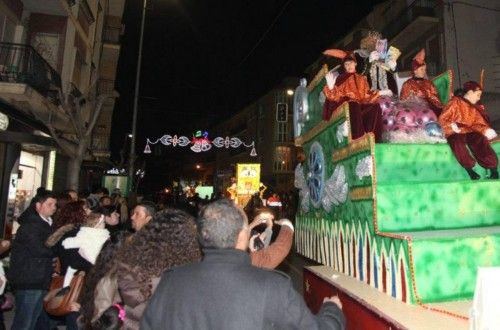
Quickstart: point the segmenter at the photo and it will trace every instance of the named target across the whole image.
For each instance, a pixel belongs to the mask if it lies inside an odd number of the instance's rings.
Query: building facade
[[[224,191],[230,184],[230,179],[235,173],[237,163],[261,163],[261,181],[271,190],[277,192],[287,192],[293,189],[293,183],[296,151],[293,140],[293,90],[298,83],[298,79],[292,78],[286,78],[282,84],[274,88],[227,120],[217,125],[211,137],[222,136],[238,137],[247,144],[254,142],[257,156],[250,155],[251,148],[222,149],[218,150],[215,157],[215,169],[214,180],[218,191]]]
[[[77,143],[69,117],[59,105],[60,94],[70,94],[77,97],[90,90],[100,93],[103,89],[114,90],[114,80],[120,47],[119,40],[123,28],[121,22],[125,0],[0,0],[0,177],[2,184],[0,192],[0,225],[4,228],[9,225],[16,216],[25,209],[40,186],[59,191],[65,189],[68,158],[61,152],[44,123],[50,120],[59,137],[73,143]],[[113,101],[108,101],[102,111],[93,138],[91,151],[86,157],[87,164],[94,166],[109,158],[109,139]],[[85,185],[89,178],[91,171],[82,171],[81,182]],[[90,113],[81,113],[81,119],[88,122]]]
[[[495,0],[440,0],[388,0],[374,7],[373,11],[363,19],[345,36],[333,43],[332,48],[351,50],[358,49],[362,38],[371,30],[380,31],[389,44],[400,49],[402,54],[398,61],[398,71],[409,71],[412,59],[420,49],[425,48],[426,54],[427,69],[429,76],[435,76],[449,69],[453,71],[453,85],[455,89],[468,80],[479,80],[481,68],[486,70],[483,99],[495,128],[500,130],[500,114],[497,110],[500,106],[500,51],[498,34],[500,30],[500,2]],[[323,57],[314,63],[307,70],[309,78],[313,78],[325,61]]]

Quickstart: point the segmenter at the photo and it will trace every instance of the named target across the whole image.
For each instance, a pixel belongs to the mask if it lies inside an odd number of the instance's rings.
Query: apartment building
[[[39,186],[55,190],[64,190],[68,159],[60,150],[44,124],[49,116],[60,138],[72,143],[77,143],[74,130],[65,111],[59,105],[60,93],[70,93],[77,97],[92,89],[96,93],[113,90],[120,47],[120,38],[123,28],[121,23],[125,0],[0,0],[0,179],[2,184],[0,191],[0,225],[5,227],[27,206]],[[81,176],[83,187],[99,180],[103,162],[109,158],[109,138],[114,100],[108,100],[102,111],[93,135],[92,146],[86,156]],[[90,113],[81,113],[82,120],[88,122]]]
[[[272,190],[279,192],[285,192],[293,189],[295,161],[295,148],[293,140],[293,95],[294,87],[299,83],[297,78],[286,78],[282,84],[274,88],[227,120],[219,124],[215,127],[213,136],[223,136],[237,137],[246,143],[255,142],[256,156],[250,155],[250,149],[246,148],[228,149],[218,149],[215,158],[215,173],[214,178],[217,189],[221,192],[230,185],[230,178],[235,175],[236,163],[261,163],[261,181]]]
[[[496,130],[500,129],[500,114],[497,110],[500,106],[500,53],[499,41],[500,21],[500,2],[496,0],[388,0],[374,7],[373,11],[355,25],[353,29],[343,37],[333,42],[332,47],[350,50],[358,49],[361,40],[371,29],[381,32],[384,38],[388,38],[388,43],[400,49],[402,54],[398,62],[398,71],[409,71],[413,57],[420,49],[425,48],[428,75],[435,76],[450,68],[454,75],[454,89],[469,80],[479,80],[480,70],[484,68],[486,73],[483,99]],[[325,62],[325,58],[320,58],[307,69],[309,79],[313,77]]]

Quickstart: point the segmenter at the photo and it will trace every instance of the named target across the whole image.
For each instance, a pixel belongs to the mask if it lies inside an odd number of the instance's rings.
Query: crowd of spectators
[[[7,282],[15,297],[15,313],[12,329],[52,329],[63,324],[68,329],[189,329],[311,328],[344,329],[345,323],[338,297],[327,298],[319,314],[312,316],[302,299],[294,290],[287,275],[274,270],[288,255],[292,247],[294,227],[293,222],[281,216],[290,213],[283,202],[276,211],[273,205],[257,205],[248,213],[226,198],[199,199],[195,196],[177,201],[174,207],[163,202],[155,203],[138,199],[130,209],[126,199],[117,190],[111,194],[104,188],[95,189],[90,195],[82,196],[71,190],[57,196],[41,187],[28,208],[18,217],[19,226],[13,237],[7,276],[0,272],[0,291]],[[78,298],[71,302],[69,312],[62,316],[50,315],[44,308],[44,301],[55,274],[64,278],[63,287],[70,287],[75,274],[85,274],[85,282]],[[8,250],[10,242],[0,242],[0,251]]]

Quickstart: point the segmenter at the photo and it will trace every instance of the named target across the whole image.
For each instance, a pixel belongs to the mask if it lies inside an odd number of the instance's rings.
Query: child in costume
[[[400,95],[400,101],[406,101],[412,97],[416,97],[425,101],[435,114],[439,116],[442,110],[443,106],[439,97],[436,89],[432,82],[427,78],[425,58],[425,49],[423,49],[419,52],[418,52],[412,61],[412,68],[413,76],[403,84]]]
[[[482,93],[482,86],[474,81],[464,83],[462,95],[456,95],[448,102],[439,118],[439,122],[443,129],[444,134],[454,154],[458,161],[466,170],[472,180],[478,180],[481,176],[472,169],[477,161],[482,167],[490,170],[490,179],[498,179],[498,158],[488,141],[497,137],[497,133],[492,129],[489,119],[484,110],[484,106],[480,104],[480,100]],[[473,156],[469,153],[468,148]]]
[[[332,49],[324,52],[325,55],[336,57],[342,59],[342,64],[345,72],[336,77],[331,71],[325,77],[327,83],[323,89],[326,99],[323,111],[323,120],[329,120],[334,110],[344,102],[349,102],[349,111],[350,117],[352,138],[356,139],[369,132],[373,133],[377,142],[381,142],[382,132],[382,123],[381,108],[377,101],[381,95],[391,96],[392,92],[388,90],[377,91],[371,90],[366,77],[356,72],[357,61],[353,53],[348,53],[342,50]]]

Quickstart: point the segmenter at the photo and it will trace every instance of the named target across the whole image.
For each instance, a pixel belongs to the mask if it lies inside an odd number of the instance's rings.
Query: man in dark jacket
[[[53,255],[51,250],[44,245],[51,232],[52,216],[56,209],[56,199],[54,194],[48,190],[34,196],[34,212],[28,212],[21,222],[12,245],[10,268],[8,274],[8,278],[15,290],[15,314],[12,329],[34,329],[37,320],[42,312],[43,304],[42,300],[49,287],[53,270],[52,261]]]
[[[326,298],[320,312],[315,316],[311,314],[300,295],[293,289],[290,278],[281,272],[263,269],[252,266],[247,251],[249,235],[245,213],[228,200],[219,200],[208,205],[201,211],[198,221],[199,240],[204,250],[204,258],[202,262],[186,265],[165,273],[147,307],[141,322],[141,329],[217,329],[222,330],[245,329],[345,329],[345,320],[341,310],[341,304],[337,297]]]

